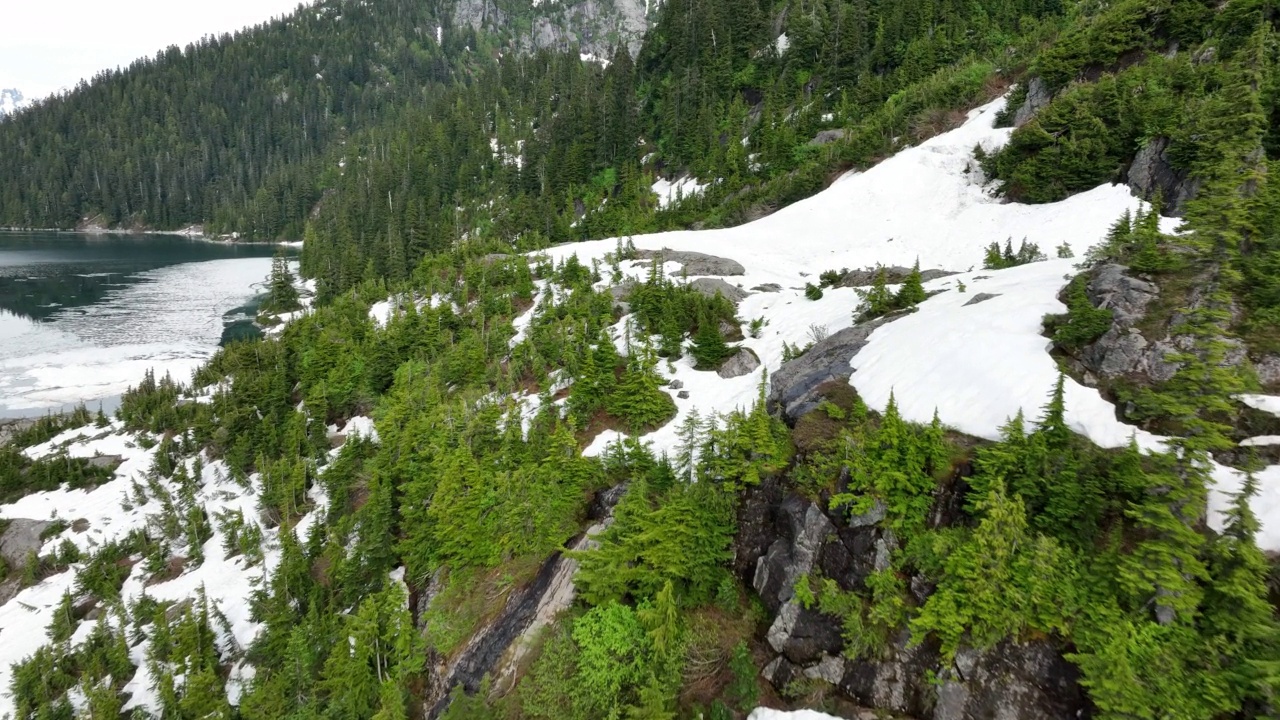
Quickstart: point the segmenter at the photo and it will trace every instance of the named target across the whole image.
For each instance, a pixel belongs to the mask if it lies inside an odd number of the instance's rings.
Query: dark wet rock
[[[682,265],[684,276],[733,276],[745,274],[745,269],[741,264],[734,260],[696,252],[665,249],[657,251],[647,250],[641,250],[636,253],[637,259],[651,259],[658,256],[665,262],[675,262]]]
[[[558,552],[547,560],[528,584],[512,591],[495,617],[487,622],[451,658],[431,657],[432,666],[422,699],[424,714],[428,719],[439,717],[448,709],[452,688],[460,686],[469,694],[477,693],[486,675],[491,676],[511,654],[517,643],[526,641],[526,631],[539,622],[548,622],[553,613],[548,605],[568,606],[576,592],[571,580],[578,562]],[[599,521],[591,530],[597,532],[611,520],[612,511],[625,492],[624,484],[598,493],[591,507],[592,519]],[[438,572],[417,599],[418,617],[422,618],[444,586]],[[571,550],[587,550],[595,534],[589,531],[568,544]]]
[[[752,288],[753,291],[768,293],[776,293],[782,291],[782,286],[776,283],[769,283],[767,284],[759,285]]]
[[[1028,80],[1026,99],[1015,113],[1013,121],[1014,127],[1021,127],[1032,120],[1052,99],[1052,95],[1049,91],[1047,84],[1040,77],[1035,77]]]
[[[704,278],[693,279],[690,283],[690,287],[709,297],[713,297],[718,293],[736,305],[751,294],[750,293],[719,278]]]
[[[748,348],[740,348],[737,353],[730,358],[716,371],[721,378],[728,379],[744,376],[753,372],[762,365],[756,353]]]
[[[1163,213],[1171,217],[1181,217],[1185,206],[1198,192],[1201,182],[1198,178],[1191,177],[1189,172],[1175,167],[1167,155],[1171,140],[1166,137],[1157,137],[1149,141],[1136,155],[1128,171],[1128,184],[1135,195],[1151,201],[1158,193],[1164,200]]]
[[[872,331],[897,317],[886,316],[842,330],[818,342],[802,356],[783,365],[770,376],[769,410],[793,424],[802,416],[817,407],[820,400],[818,389],[826,383],[833,381],[847,382],[853,371],[850,361],[867,343]]]
[[[999,297],[1001,294],[981,293],[977,293],[974,297],[964,304],[965,307],[974,305]]]
[[[764,639],[776,655],[766,664],[761,675],[780,691],[799,681],[821,681],[832,685],[844,698],[881,711],[929,720],[967,720],[981,718],[1064,720],[1085,716],[1090,710],[1075,667],[1064,659],[1062,649],[1049,641],[1018,642],[1004,641],[985,651],[961,648],[953,663],[944,662],[937,640],[913,638],[905,627],[889,638],[884,652],[854,659],[845,657],[839,619],[801,606],[794,594],[795,581],[814,572],[836,581],[842,589],[866,591],[865,579],[883,564],[873,557],[886,554],[898,541],[882,524],[886,509],[878,503],[863,513],[847,518],[786,490],[783,479],[771,478],[745,491],[738,515],[739,534],[735,540],[734,570],[753,586],[772,619]],[[955,481],[939,490],[934,513],[944,525],[962,522],[962,498]],[[934,588],[926,579],[916,576],[906,579],[916,602],[924,602]]]

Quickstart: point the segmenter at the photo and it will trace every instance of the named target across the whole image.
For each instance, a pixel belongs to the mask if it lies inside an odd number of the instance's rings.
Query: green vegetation
[[[875,661],[908,630],[911,643],[937,641],[948,663],[963,649],[1041,638],[1067,649],[1099,718],[1224,718],[1274,713],[1280,639],[1247,483],[1218,533],[1205,526],[1213,453],[1228,450],[1246,371],[1226,361],[1236,340],[1268,338],[1280,313],[1280,184],[1273,181],[1280,141],[1274,5],[1260,0],[1133,0],[1067,6],[1055,0],[782,3],[666,0],[637,59],[618,51],[606,68],[568,52],[510,52],[515,34],[453,26],[442,2],[332,4],[233,39],[217,38],[110,75],[0,125],[0,224],[72,226],[85,217],[164,228],[194,222],[253,238],[306,237],[300,274],[317,282],[315,305],[272,338],[228,345],[186,382],[149,373],[124,396],[117,418],[155,453],[152,469],[132,485],[126,503],[155,506],[144,530],[82,552],[72,542],[2,572],[28,585],[77,563],[76,586],[57,606],[48,644],[16,667],[12,690],[20,719],[76,715],[118,718],[141,642],[164,718],[415,718],[430,680],[559,552],[579,563],[576,602],[541,633],[509,693],[455,691],[448,718],[737,717],[757,702],[764,613],[731,570],[741,500],[752,493],[799,492],[837,519],[866,521],[893,535],[880,568],[858,581],[812,573],[798,581],[796,598],[840,626],[847,656]],[[1180,235],[1161,233],[1159,209],[1123,217],[1085,264],[1118,261],[1142,276],[1196,285],[1197,296],[1173,313],[1182,338],[1174,378],[1159,386],[1116,389],[1131,420],[1172,437],[1166,453],[1098,449],[1068,429],[1061,378],[1036,423],[1013,417],[996,443],[904,421],[895,401],[875,414],[845,386],[790,429],[766,412],[767,376],[754,406],[722,416],[683,415],[671,455],[657,455],[638,438],[677,417],[663,370],[686,356],[709,372],[734,354],[743,324],[732,302],[666,276],[659,256],[643,282],[624,284],[621,263],[638,257],[629,241],[601,264],[520,254],[569,240],[741,221],[819,191],[829,178],[947,129],[1014,78],[1041,78],[1053,99],[983,164],[1012,200],[1045,203],[1123,176],[1139,149],[1162,138],[1172,167],[1200,182]],[[257,640],[238,648],[220,607],[201,595],[178,605],[122,598],[124,583],[161,581],[205,562],[204,548],[218,536],[225,551],[263,577],[250,602]],[[38,490],[96,485],[113,471],[59,455],[33,461],[10,446],[0,448],[0,502]],[[1111,312],[1091,306],[1083,276],[1066,287],[1067,313],[1045,320],[1055,344],[1077,351],[1111,327]],[[910,310],[927,299],[918,263],[894,292],[880,267],[854,321]],[[206,463],[216,461],[258,504],[210,515],[201,504]],[[659,211],[649,189],[656,170],[712,180],[702,195]],[[592,548],[567,551],[602,491],[626,487]],[[284,256],[275,259],[265,312],[289,312],[300,305]],[[991,245],[985,266],[1003,269],[1045,258],[1035,243]],[[69,420],[45,419],[19,437],[23,446],[92,420],[83,408]],[[256,670],[233,709],[225,683],[242,661]],[[848,273],[825,271],[805,294],[816,301]],[[623,435],[597,458],[582,454],[607,429]],[[532,11],[503,2],[513,28],[528,28]],[[369,319],[370,306],[390,298],[394,309],[384,326]],[[810,145],[818,131],[837,129],[844,139]],[[777,21],[791,41],[784,53],[773,40]],[[372,417],[377,440],[353,432]]]

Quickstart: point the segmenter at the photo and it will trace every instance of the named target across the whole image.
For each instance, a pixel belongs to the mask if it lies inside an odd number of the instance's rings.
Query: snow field
[[[936,411],[944,424],[978,437],[997,440],[1001,426],[1021,411],[1029,423],[1038,417],[1058,376],[1048,339],[1041,335],[1043,315],[1066,311],[1056,296],[1077,271],[1074,260],[1052,260],[999,271],[981,270],[986,247],[1012,239],[1015,249],[1024,238],[1052,257],[1063,244],[1078,258],[1104,237],[1109,227],[1124,213],[1144,207],[1124,186],[1105,185],[1056,203],[1040,205],[1006,203],[992,193],[974,157],[975,146],[992,153],[1007,143],[1012,130],[993,128],[995,116],[1005,105],[1003,98],[971,111],[965,125],[905,150],[866,171],[847,174],[823,192],[752,223],[734,228],[668,232],[627,238],[640,250],[692,250],[737,260],[746,274],[722,278],[747,290],[772,282],[783,288],[777,293],[757,292],[740,303],[738,316],[745,323],[762,316],[768,323],[761,337],[741,343],[756,352],[766,369],[778,369],[784,342],[804,346],[814,325],[831,334],[850,325],[859,300],[854,289],[827,289],[822,300],[808,301],[802,287],[826,270],[884,265],[943,269],[961,274],[925,283],[932,296],[912,314],[879,327],[854,360],[851,382],[869,406],[883,411],[892,393],[905,419],[928,423]],[[675,363],[673,373],[661,362],[658,370],[683,384],[690,398],[676,401],[680,413],[671,423],[644,438],[656,452],[674,452],[677,426],[695,409],[703,416],[752,406],[764,369],[731,381],[696,369],[688,356]],[[1115,409],[1097,391],[1066,380],[1067,422],[1101,447],[1120,447],[1135,439],[1143,449],[1158,450],[1162,439],[1119,422]],[[1280,465],[1258,474],[1262,491],[1253,504],[1264,526],[1258,542],[1266,550],[1280,550],[1280,469]],[[1210,524],[1219,528],[1230,494],[1240,486],[1239,472],[1215,466],[1209,506]],[[585,265],[616,250],[618,238],[556,246],[544,252],[558,262],[575,253]],[[1244,401],[1280,414],[1280,398],[1244,397]],[[612,431],[598,437],[586,453],[598,454],[621,435]],[[646,261],[623,264],[625,274],[643,281],[649,269]],[[998,296],[968,306],[979,292]],[[1161,227],[1170,232],[1177,223],[1165,220]]]

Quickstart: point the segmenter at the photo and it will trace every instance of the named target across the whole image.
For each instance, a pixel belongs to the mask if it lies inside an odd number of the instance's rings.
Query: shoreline
[[[96,236],[119,235],[129,236],[148,235],[164,235],[181,237],[196,241],[225,245],[258,245],[283,246],[298,249],[302,248],[302,240],[246,240],[225,236],[212,236],[202,233],[190,232],[186,230],[107,230],[98,228],[88,229],[23,228],[18,227],[0,227],[0,233],[33,233],[60,234],[82,236]]]

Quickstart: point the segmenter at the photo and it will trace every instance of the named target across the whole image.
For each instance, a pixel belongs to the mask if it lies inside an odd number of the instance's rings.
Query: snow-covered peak
[[[15,113],[29,105],[30,101],[21,91],[15,88],[9,88],[5,89],[0,89],[0,117]]]

